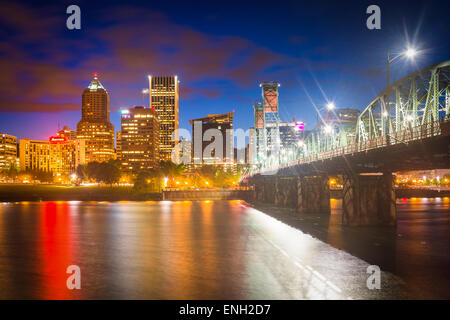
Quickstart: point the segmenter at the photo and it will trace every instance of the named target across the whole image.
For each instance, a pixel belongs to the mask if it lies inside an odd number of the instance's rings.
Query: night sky
[[[315,126],[314,104],[321,109],[331,99],[337,106],[362,109],[386,86],[385,64],[387,50],[403,51],[409,43],[421,51],[414,61],[400,60],[391,66],[391,80],[398,79],[421,67],[450,59],[450,6],[447,1],[244,1],[110,1],[73,1],[49,2],[45,1],[7,2],[0,4],[0,131],[24,138],[45,139],[54,134],[60,124],[75,128],[81,116],[81,93],[89,83],[94,72],[98,72],[100,80],[111,95],[111,118],[116,130],[120,129],[119,109],[143,104],[142,89],[148,86],[147,75],[178,75],[181,82],[180,127],[190,129],[189,119],[201,117],[209,113],[223,113],[235,110],[235,127],[246,129],[253,123],[253,105],[261,96],[259,82],[280,81],[280,116],[282,121],[289,121],[294,117],[306,121],[308,130]],[[67,30],[66,25],[66,7],[72,4],[80,5],[82,18],[80,30]],[[381,30],[367,30],[366,25],[366,7],[374,3],[381,7]]]

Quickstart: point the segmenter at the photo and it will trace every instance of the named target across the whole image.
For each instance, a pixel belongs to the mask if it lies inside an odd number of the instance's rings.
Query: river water
[[[381,290],[368,290],[367,283],[369,263],[357,257],[287,225],[249,206],[244,201],[114,202],[34,202],[0,203],[0,299],[391,299],[412,297],[407,283],[426,274],[435,273],[437,277],[449,275],[449,201],[432,199],[426,202],[407,200],[398,203],[399,213],[398,233],[401,233],[396,269],[381,271]],[[81,289],[68,290],[67,285],[67,268],[73,264],[80,268]],[[429,263],[425,265],[418,263],[417,258],[428,259]],[[437,294],[448,299],[448,291],[442,290]],[[429,283],[424,276],[425,286]]]

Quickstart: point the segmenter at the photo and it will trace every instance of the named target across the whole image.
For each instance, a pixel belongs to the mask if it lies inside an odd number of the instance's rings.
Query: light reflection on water
[[[347,251],[400,276],[409,286],[415,298],[436,299],[450,299],[450,197],[422,198],[415,197],[397,199],[396,203],[397,211],[397,226],[391,230],[385,227],[379,228],[364,227],[360,229],[368,236],[362,237],[355,235],[356,230],[351,228],[342,228],[339,224],[342,212],[342,199],[331,199],[331,213],[326,241],[336,247],[342,248]]]
[[[37,202],[3,203],[0,208],[0,298],[45,299],[99,298],[118,299],[315,299],[394,297],[401,296],[395,277],[386,274],[386,279],[392,280],[388,291],[380,293],[368,292],[365,285],[367,263],[333,248],[254,209],[248,207],[240,201],[83,202],[70,201],[66,202]],[[73,264],[80,266],[82,275],[82,290],[71,290],[66,289],[66,267]]]

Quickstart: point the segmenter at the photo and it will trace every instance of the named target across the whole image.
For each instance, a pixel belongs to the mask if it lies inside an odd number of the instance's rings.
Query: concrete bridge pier
[[[275,177],[275,205],[281,207],[296,208],[297,204],[297,177]]]
[[[264,202],[264,184],[262,183],[257,183],[260,181],[255,181],[256,183],[255,182],[253,186],[254,188],[254,198],[253,200],[257,202]]]
[[[305,177],[297,177],[297,211],[300,213],[330,213],[330,193],[328,181],[328,176],[309,176]]]
[[[343,196],[342,205],[343,209],[342,224],[355,226],[366,225],[396,225],[396,214],[394,180],[392,173],[385,173],[381,175],[365,175],[349,174],[343,176]]]
[[[252,183],[254,187],[254,192],[255,196],[254,201],[263,203],[267,203],[276,204],[276,190],[277,176],[269,176],[265,177],[263,176],[253,180]]]

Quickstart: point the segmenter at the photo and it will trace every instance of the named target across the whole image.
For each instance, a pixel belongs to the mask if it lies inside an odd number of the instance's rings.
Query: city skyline
[[[244,8],[238,13],[233,12],[235,23],[228,26],[225,32],[218,26],[232,14],[226,10],[220,11],[218,3],[194,13],[189,9],[173,12],[164,4],[141,5],[132,1],[126,6],[119,7],[113,4],[103,9],[109,12],[108,19],[93,22],[93,17],[100,8],[92,3],[81,3],[83,19],[82,28],[78,34],[56,25],[64,22],[64,15],[52,17],[56,8],[43,7],[32,10],[24,4],[7,5],[2,11],[1,25],[12,32],[6,39],[10,45],[2,47],[3,56],[0,61],[4,64],[3,82],[12,84],[2,87],[0,106],[0,126],[2,130],[20,138],[44,139],[53,134],[60,124],[74,128],[79,117],[80,100],[76,92],[85,86],[85,79],[94,72],[98,72],[111,93],[111,121],[116,128],[120,125],[119,109],[142,104],[141,90],[146,87],[148,74],[178,75],[181,82],[180,127],[190,130],[189,119],[203,117],[203,109],[213,107],[215,113],[236,112],[236,128],[249,128],[252,122],[252,105],[259,96],[259,83],[270,80],[280,82],[280,114],[282,122],[294,118],[305,120],[308,130],[314,126],[316,118],[313,103],[320,106],[333,99],[337,107],[363,109],[385,86],[385,54],[388,49],[400,51],[410,42],[423,52],[414,62],[402,61],[391,70],[393,80],[398,79],[413,70],[443,60],[448,56],[449,46],[445,38],[444,5],[431,1],[424,8],[419,4],[407,4],[413,8],[403,13],[401,2],[389,5],[389,12],[383,15],[382,30],[370,31],[365,26],[365,4],[325,3],[318,8],[313,4],[281,4],[270,11],[265,10],[270,4],[262,2],[262,6]],[[266,12],[272,12],[276,27],[270,28],[271,23],[251,25],[244,17],[252,12],[260,16],[262,21],[272,21]],[[54,37],[51,50],[46,49],[39,40],[39,32],[50,32]],[[309,13],[315,10],[321,12],[327,25],[314,21]],[[18,8],[22,9],[25,19],[11,19]],[[39,28],[32,32],[33,24],[26,21],[40,21]],[[29,89],[17,96],[17,89],[25,85]],[[117,13],[120,9],[128,13],[126,18]],[[17,61],[19,56],[29,62],[24,64]],[[192,14],[203,19],[188,19]],[[33,65],[28,71],[22,65]],[[281,20],[280,12],[288,16]],[[24,47],[31,47],[29,51],[23,52]],[[434,25],[433,20],[443,21]],[[147,34],[143,32],[153,26]],[[208,12],[216,12],[212,17]]]

